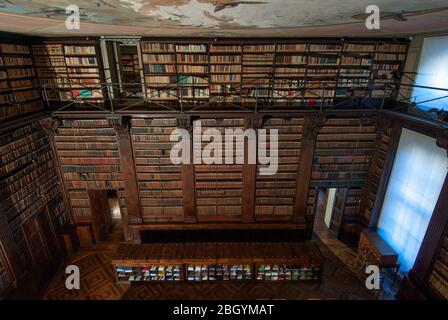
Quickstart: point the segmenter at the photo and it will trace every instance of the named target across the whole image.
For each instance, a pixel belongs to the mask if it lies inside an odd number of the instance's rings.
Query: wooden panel
[[[441,297],[448,300],[448,215],[445,213],[448,206],[448,174],[443,185],[424,238],[412,270],[411,272],[413,280],[420,284],[425,284]]]
[[[141,203],[142,217],[145,222],[183,220],[182,170],[180,165],[173,165],[170,159],[170,153],[172,146],[176,143],[170,141],[170,134],[177,126],[177,121],[174,117],[167,119],[133,119],[131,122],[131,133],[136,169],[139,192]]]
[[[79,198],[88,199],[87,189],[115,189],[119,191],[124,191],[124,184],[121,169],[118,144],[116,134],[107,119],[87,120],[80,120],[64,119],[54,138],[57,152],[61,167],[75,222],[82,221],[91,220],[91,211],[89,202],[74,200]],[[119,192],[120,209],[125,209],[127,204],[125,194]]]
[[[359,190],[366,185],[369,174],[370,163],[376,149],[377,144],[375,126],[373,119],[368,118],[364,119],[358,118],[331,118],[326,120],[325,124],[320,128],[316,139],[316,143],[313,160],[313,165],[310,184],[312,187],[335,188],[348,188],[351,190],[358,190],[356,198],[348,197],[351,202],[347,207],[342,218],[342,225],[346,221],[355,221],[358,219],[360,195]],[[314,211],[312,207],[313,201],[308,201],[308,206],[307,211],[309,215],[309,220],[313,220]]]
[[[90,202],[90,206],[94,225],[95,238],[99,240],[104,240],[107,235],[109,230],[109,226],[107,224],[107,215],[110,215],[110,209],[108,204],[107,191],[105,190],[88,190]]]
[[[121,176],[116,174],[110,178],[107,174],[97,173],[95,178],[100,178],[106,175],[106,179],[123,179],[124,191],[126,196],[127,216],[129,223],[142,223],[142,216],[136,172],[133,149],[130,134],[130,120],[127,116],[126,118],[119,118],[109,119],[110,124],[112,125],[116,133],[118,142]]]
[[[64,227],[70,219],[68,213],[63,204],[61,208],[62,196],[61,189],[48,142],[45,134],[40,123],[32,123],[1,135],[0,140],[0,198],[4,228],[8,228],[8,233],[12,235],[10,240],[3,238],[4,250],[11,268],[19,274],[23,274],[22,266],[27,266],[26,262],[30,259],[32,254],[37,254],[29,247],[22,230],[22,226],[24,222],[34,218],[37,213],[41,212],[47,206],[52,208],[50,219],[52,227]]]
[[[80,223],[76,225],[76,230],[78,237],[80,246],[83,247],[87,247],[92,246],[95,242],[95,238],[93,229],[91,223]]]
[[[270,118],[263,122],[263,129],[269,130],[274,129],[278,130],[278,151],[279,161],[277,174],[271,175],[261,175],[258,168],[256,184],[256,198],[255,217],[257,221],[273,220],[290,220],[293,215],[295,194],[301,150],[301,142],[303,123],[303,118]]]
[[[309,205],[308,197],[310,190],[310,180],[312,172],[315,147],[317,134],[319,127],[322,124],[323,118],[305,117],[303,132],[301,143],[300,160],[298,168],[299,176],[297,180],[296,194],[293,218],[294,221],[306,221],[308,213],[308,203]],[[316,201],[312,201],[313,204]]]
[[[397,122],[393,122],[391,130],[391,137],[390,135],[388,150],[385,158],[381,175],[378,175],[380,178],[378,182],[378,187],[376,195],[372,209],[372,213],[370,219],[369,226],[376,226],[378,221],[387,188],[388,183],[389,179],[392,169],[401,134],[402,126]]]
[[[195,164],[196,209],[198,221],[220,221],[231,220],[236,221],[242,219],[242,195],[243,189],[242,164],[236,164],[236,150],[237,146],[235,142],[233,156],[233,164],[205,164],[203,160],[201,164]],[[224,137],[225,129],[239,129],[244,130],[244,119],[235,118],[237,119],[201,119],[201,133],[210,128],[215,128],[221,132],[222,137]],[[202,150],[209,142],[205,141],[199,142],[199,136],[194,136],[197,142],[196,147]]]
[[[337,236],[338,236],[343,219],[347,194],[349,189],[345,188],[339,188],[336,192],[334,201],[333,210],[330,222],[329,228],[331,232]]]

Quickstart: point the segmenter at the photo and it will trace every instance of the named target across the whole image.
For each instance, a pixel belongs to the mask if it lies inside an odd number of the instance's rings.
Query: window
[[[409,130],[403,129],[383,205],[378,224],[378,234],[399,253],[399,260],[402,265],[401,271],[406,272],[412,268],[425,234],[447,172],[448,164],[448,158],[445,150],[438,147],[434,139]]]
[[[448,37],[437,37],[425,38],[424,41],[420,58],[415,84],[417,85],[434,87],[448,89]],[[448,92],[446,91],[434,90],[422,88],[414,88],[412,94],[412,98],[416,103],[426,101],[419,106],[428,109],[433,108],[439,110],[444,110],[448,111],[448,96]],[[432,99],[443,97],[446,97],[444,98],[431,101],[427,101]]]

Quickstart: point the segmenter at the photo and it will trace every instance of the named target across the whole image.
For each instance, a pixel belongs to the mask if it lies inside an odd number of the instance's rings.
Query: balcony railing
[[[244,88],[240,85],[231,87],[222,85],[214,86],[219,89],[214,92],[210,92],[211,88],[201,86],[197,84],[159,84],[143,85],[139,83],[102,83],[98,84],[72,87],[59,84],[46,84],[42,86],[42,94],[49,109],[54,112],[74,112],[82,110],[86,112],[111,112],[122,113],[159,111],[170,112],[183,112],[220,109],[250,111],[260,111],[277,109],[294,110],[310,109],[319,111],[335,108],[355,108],[380,109],[384,107],[386,101],[392,101],[397,94],[397,88],[386,83],[382,89],[385,93],[380,97],[360,96],[354,95],[336,96],[336,87],[327,85],[312,87],[301,85],[291,85],[287,91],[263,87],[254,84]],[[355,92],[357,88],[351,87],[349,92]],[[367,91],[365,87],[358,89]]]

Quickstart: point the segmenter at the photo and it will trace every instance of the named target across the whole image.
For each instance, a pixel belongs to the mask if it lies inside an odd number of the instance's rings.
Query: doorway
[[[317,191],[317,201],[314,228],[314,232],[326,232],[338,238],[340,232],[342,223],[348,189],[346,188],[319,188]]]
[[[123,233],[122,218],[117,190],[89,190],[89,196],[92,215],[94,235],[96,240],[101,240],[122,241],[124,238]]]
[[[142,69],[140,63],[138,43],[127,44],[121,43],[118,47],[118,65],[119,71],[121,78],[121,82],[120,80],[123,95],[127,98],[131,98],[142,97]]]

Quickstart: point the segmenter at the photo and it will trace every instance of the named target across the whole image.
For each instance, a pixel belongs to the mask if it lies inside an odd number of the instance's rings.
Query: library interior
[[[377,0],[374,6],[364,0],[323,1],[267,0],[262,1],[190,0],[31,1],[0,1],[0,300],[139,300],[176,299],[316,300],[448,300],[448,6],[446,1],[415,1]],[[81,277],[68,286],[68,268]]]

